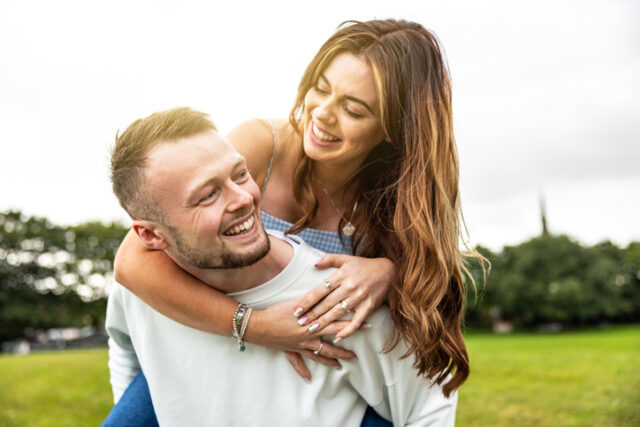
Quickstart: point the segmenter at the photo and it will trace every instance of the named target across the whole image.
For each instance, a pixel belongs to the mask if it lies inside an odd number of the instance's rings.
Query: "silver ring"
[[[313,354],[317,356],[318,354],[319,356],[321,349],[322,351],[323,344],[321,341],[320,348],[319,346],[318,350],[313,351]]]
[[[346,302],[343,300],[341,300],[340,303],[341,306],[345,312],[349,312],[351,311],[348,306]]]
[[[324,286],[327,290],[328,288],[330,292],[334,289],[331,288],[331,284],[328,279],[325,279],[324,282]]]

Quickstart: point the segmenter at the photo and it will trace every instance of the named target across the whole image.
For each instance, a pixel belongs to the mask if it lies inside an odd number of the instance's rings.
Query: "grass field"
[[[459,393],[458,426],[640,426],[640,325],[606,330],[549,335],[521,334],[502,336],[471,334],[467,338],[472,364],[472,376]],[[108,376],[106,349],[0,357],[0,426],[98,426],[112,406]]]

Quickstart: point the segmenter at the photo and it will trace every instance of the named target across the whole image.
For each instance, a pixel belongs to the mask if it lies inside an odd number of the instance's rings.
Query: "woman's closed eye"
[[[249,171],[246,169],[245,169],[241,171],[236,175],[236,182],[241,183],[243,183],[247,181],[250,177],[251,176]]]
[[[347,104],[346,105],[345,103],[343,108],[347,114],[348,114],[352,117],[358,119],[364,117],[364,115],[353,110],[351,110]]]
[[[319,93],[322,94],[329,94],[329,90],[321,84],[318,84],[314,86],[314,90]]]

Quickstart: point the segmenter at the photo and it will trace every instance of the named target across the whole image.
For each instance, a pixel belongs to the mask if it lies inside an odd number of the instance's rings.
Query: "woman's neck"
[[[351,168],[353,170],[345,170],[345,168],[333,168],[327,165],[321,165],[314,161],[314,172],[316,179],[315,186],[319,189],[320,197],[325,196],[331,201],[335,203],[339,209],[343,209],[345,204],[349,204],[354,197],[357,190],[357,181],[354,177],[356,170]]]
[[[337,192],[338,194],[348,187],[352,187],[356,180],[354,179],[360,166],[359,165],[355,165],[351,162],[347,163],[334,163],[313,161],[314,173],[331,195]]]

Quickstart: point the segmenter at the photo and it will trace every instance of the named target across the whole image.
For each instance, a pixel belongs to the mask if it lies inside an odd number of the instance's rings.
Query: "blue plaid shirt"
[[[306,243],[315,248],[328,253],[352,254],[351,245],[351,237],[343,234],[344,247],[337,232],[312,229],[307,228],[295,234],[303,239]],[[270,215],[263,211],[261,213],[263,226],[266,229],[278,230],[284,233],[291,228],[292,224],[288,222]]]

